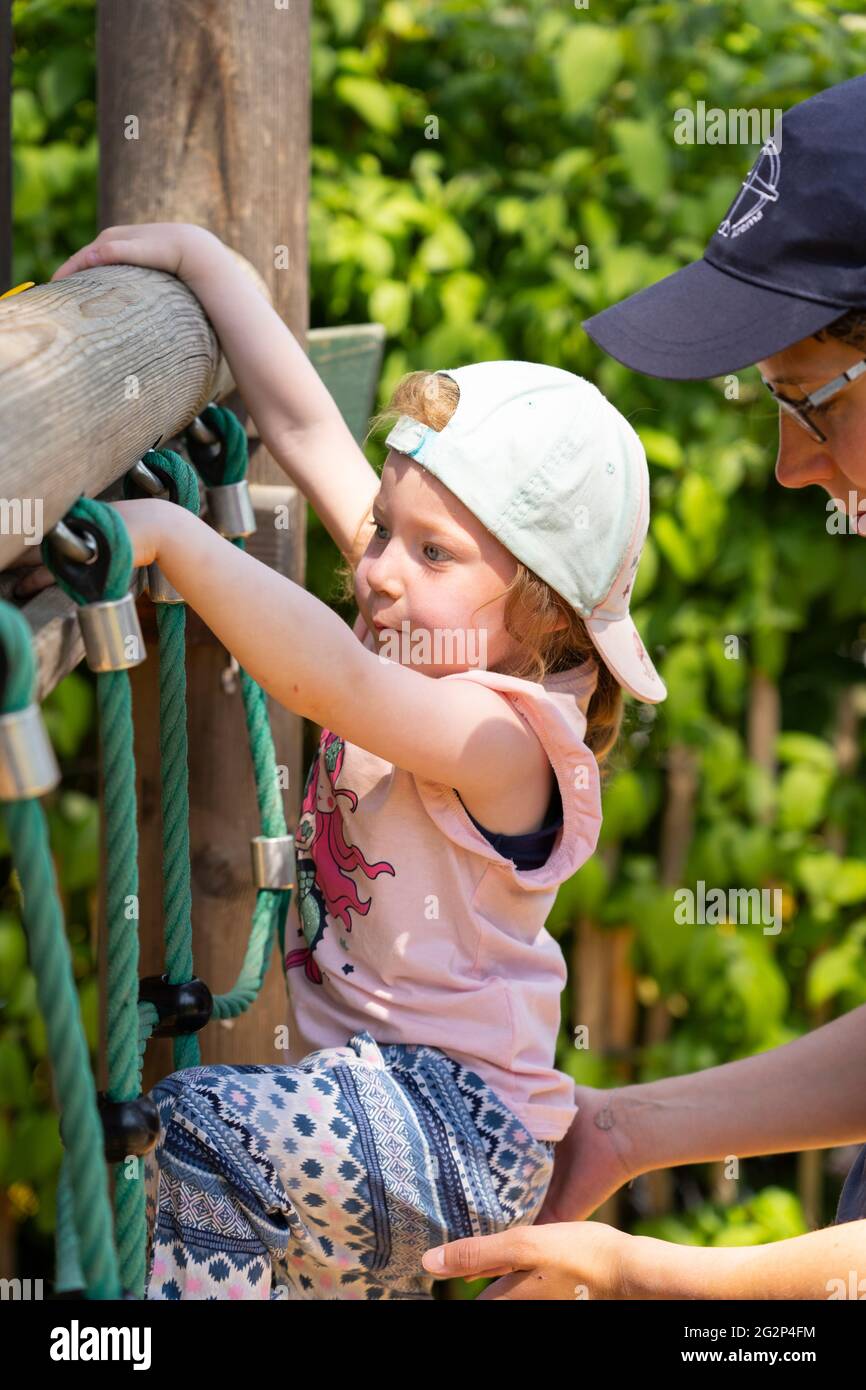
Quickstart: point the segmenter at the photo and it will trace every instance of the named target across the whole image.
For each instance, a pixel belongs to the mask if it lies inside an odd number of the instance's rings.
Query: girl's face
[[[356,601],[381,655],[435,677],[474,667],[494,669],[518,656],[518,645],[504,629],[505,598],[499,597],[516,572],[516,560],[455,495],[415,461],[391,449],[383,466],[380,489],[373,503],[368,544],[354,572]]]

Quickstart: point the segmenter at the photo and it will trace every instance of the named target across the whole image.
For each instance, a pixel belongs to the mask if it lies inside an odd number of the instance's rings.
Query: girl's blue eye
[[[432,543],[430,543],[424,547],[425,552],[432,550],[437,552],[437,558],[448,558],[445,551]],[[382,523],[374,522],[375,532],[376,532],[375,539],[383,540],[386,538],[378,533],[382,532],[387,532],[387,527]]]

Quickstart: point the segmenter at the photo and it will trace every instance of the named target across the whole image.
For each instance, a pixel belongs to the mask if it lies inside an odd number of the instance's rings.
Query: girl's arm
[[[295,337],[218,237],[197,228],[202,235],[189,238],[184,250],[181,276],[201,303],[216,332],[236,384],[268,450],[310,502],[343,555],[352,558],[352,546],[379,487],[379,479],[343,419],[337,405]]]
[[[237,385],[269,451],[313,505],[343,555],[353,561],[352,545],[366,520],[379,483],[378,476],[355,441],[323,382],[292,334],[224,243],[207,229],[194,224],[170,222],[111,226],[67,259],[52,275],[53,281],[98,265],[131,264],[165,270],[183,280],[198,298],[215,329]]]
[[[149,499],[113,503],[126,522],[133,544],[135,565],[157,562],[168,579],[255,681],[280,704],[415,775],[451,786],[468,798],[490,798],[500,787],[538,776],[539,743],[515,710],[494,691],[471,681],[435,680],[414,669],[384,659],[361,643],[343,620],[315,596],[223,538],[199,518],[170,502]]]

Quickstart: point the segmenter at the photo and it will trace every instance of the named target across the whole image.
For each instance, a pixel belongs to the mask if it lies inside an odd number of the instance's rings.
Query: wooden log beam
[[[12,43],[11,0],[0,0],[0,294],[11,288],[12,242],[12,174],[11,151],[11,99]]]
[[[385,338],[384,326],[376,323],[311,329],[307,343],[309,355],[359,443],[364,439],[368,418],[374,408]],[[76,604],[54,586],[22,604],[24,612],[33,630],[37,673],[36,699],[39,703],[85,658]],[[285,481],[278,485],[251,483],[251,497],[258,530],[246,540],[247,551],[281,573],[292,574],[296,550],[304,544],[297,528],[302,505],[293,486]],[[13,590],[22,572],[13,565],[0,573],[0,599],[18,603]],[[104,501],[122,497],[122,483],[119,478],[103,490],[92,492]],[[183,439],[173,435],[160,445],[185,455]],[[138,597],[143,591],[144,573],[136,573],[131,589]],[[221,363],[217,378],[217,391],[230,376],[225,362]],[[277,512],[289,515],[289,526],[276,523]],[[207,517],[207,495],[202,498],[202,516]],[[123,471],[135,461],[136,454],[124,463]],[[243,262],[249,274],[256,275],[252,267]],[[250,420],[250,434],[255,424]]]
[[[46,532],[82,494],[92,497],[102,494],[151,446],[180,432],[211,399],[227,394],[234,385],[213,330],[198,300],[176,276],[149,269],[117,265],[98,268],[32,288],[0,302],[0,495],[5,514],[0,532],[0,569],[12,564],[26,552],[36,516],[41,516],[41,529]],[[20,524],[13,517],[16,503],[20,510]]]

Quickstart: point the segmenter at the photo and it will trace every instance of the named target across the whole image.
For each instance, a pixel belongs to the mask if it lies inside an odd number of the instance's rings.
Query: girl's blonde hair
[[[505,590],[504,624],[507,632],[522,645],[522,656],[508,674],[541,683],[545,676],[592,660],[598,671],[597,686],[588,706],[586,742],[600,764],[607,756],[618,739],[623,715],[623,699],[620,685],[599,656],[581,617],[554,589],[518,560],[516,574]],[[451,378],[435,372],[413,371],[399,381],[386,408],[372,418],[367,435],[405,414],[437,431],[442,429],[454,413],[459,397],[459,385]],[[366,545],[364,534],[371,518],[365,517],[354,539],[351,554],[337,570],[340,597],[346,601],[354,599],[354,570]],[[552,624],[562,617],[566,625],[551,631]]]

